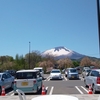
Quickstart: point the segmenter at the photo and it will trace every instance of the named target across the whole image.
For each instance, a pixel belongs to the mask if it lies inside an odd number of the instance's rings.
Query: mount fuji
[[[41,53],[42,57],[51,56],[55,58],[56,59],[61,59],[65,58],[74,59],[79,59],[85,57],[85,55],[80,54],[76,52],[66,48],[67,47],[61,46],[60,47],[56,47],[52,49],[47,50],[43,52],[42,51],[42,55]]]

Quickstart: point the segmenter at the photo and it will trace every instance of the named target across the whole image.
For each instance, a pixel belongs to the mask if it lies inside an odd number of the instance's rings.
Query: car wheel
[[[0,95],[2,91],[1,85],[0,88]]]
[[[86,80],[84,80],[85,87],[88,87],[87,83],[86,85]]]
[[[13,89],[13,83],[11,83],[11,89]]]
[[[93,84],[92,89],[94,94],[98,93],[97,92]]]

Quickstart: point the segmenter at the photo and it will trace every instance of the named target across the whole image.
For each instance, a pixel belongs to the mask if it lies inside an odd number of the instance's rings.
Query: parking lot
[[[88,94],[88,88],[86,88],[84,84],[84,80],[80,74],[80,76],[79,80],[69,80],[63,75],[62,74],[63,78],[62,80],[50,80],[49,78],[49,74],[45,74],[45,79],[43,80],[43,84],[46,90],[46,94],[50,95],[53,94]],[[13,90],[11,90],[7,89],[6,91],[6,95],[11,96],[9,95],[13,96],[14,95]],[[40,91],[37,93],[33,94],[33,93],[29,95],[40,95],[41,93],[41,91]]]

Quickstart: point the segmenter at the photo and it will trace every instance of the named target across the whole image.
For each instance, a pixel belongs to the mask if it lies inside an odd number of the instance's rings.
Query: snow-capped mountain
[[[43,51],[41,55],[44,57],[47,56],[52,56],[57,59],[67,58],[74,59],[79,59],[85,56],[85,55],[80,54],[76,52],[66,48],[67,47],[59,46],[61,47],[56,47],[52,49],[44,51],[44,53]]]

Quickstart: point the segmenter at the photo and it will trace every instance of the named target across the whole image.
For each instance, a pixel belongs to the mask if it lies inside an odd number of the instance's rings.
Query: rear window
[[[51,73],[60,73],[60,71],[58,70],[54,70],[56,71],[52,71]]]
[[[36,72],[20,72],[16,73],[16,79],[31,79],[36,78]]]
[[[86,70],[86,72],[90,72],[92,70]]]
[[[77,70],[75,69],[70,69],[70,72],[77,72]]]

